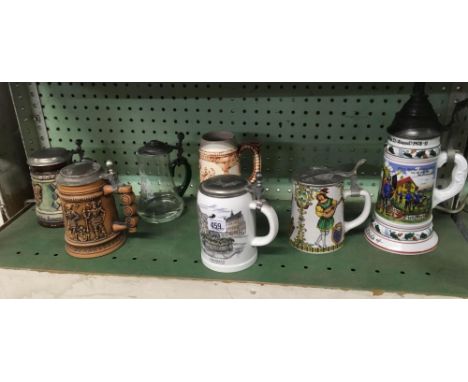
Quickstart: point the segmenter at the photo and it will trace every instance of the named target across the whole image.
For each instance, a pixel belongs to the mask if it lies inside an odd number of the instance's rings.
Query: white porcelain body
[[[363,197],[365,202],[361,214],[355,219],[348,222],[344,220],[344,200],[352,195],[351,190],[343,190],[343,183],[326,186],[316,186],[303,184],[294,180],[293,185],[293,191],[290,228],[290,244],[301,251],[309,253],[324,253],[333,252],[339,249],[343,244],[346,232],[365,222],[371,210],[371,197],[368,191],[364,190],[360,190],[358,196]],[[322,214],[329,208],[334,211],[333,215],[328,217]]]
[[[390,136],[385,149],[384,158],[384,167],[382,171],[381,184],[373,218],[365,233],[367,240],[376,247],[388,252],[409,255],[421,254],[432,251],[437,246],[438,238],[432,227],[432,210],[435,206],[459,193],[463,188],[467,176],[468,168],[466,159],[461,154],[455,154],[454,159],[455,164],[450,184],[444,189],[436,189],[437,169],[447,162],[448,154],[440,149],[440,142],[439,138],[424,141],[420,140],[404,140]]]
[[[266,245],[272,242],[277,234],[279,226],[277,215],[273,208],[264,201],[260,202],[254,200],[250,193],[230,198],[217,198],[205,195],[199,191],[197,197],[200,237],[202,250],[201,255],[203,264],[211,270],[228,273],[244,270],[254,264],[257,258],[257,247]],[[268,235],[260,237],[256,236],[255,210],[260,206],[260,212],[266,215],[270,226]]]
[[[261,160],[259,147],[255,144],[246,144],[238,145],[236,141],[233,133],[226,131],[219,131],[217,132],[211,132],[204,135],[201,140],[199,152],[200,183],[216,175],[241,175],[240,160],[241,153],[245,151],[251,151],[253,156],[253,165],[252,172],[248,180],[253,183],[257,173],[261,171]]]

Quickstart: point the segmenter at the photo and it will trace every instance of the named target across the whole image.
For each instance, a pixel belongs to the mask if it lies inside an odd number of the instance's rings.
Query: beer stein
[[[104,171],[98,163],[87,160],[66,166],[61,169],[57,179],[58,192],[62,205],[64,218],[66,251],[69,255],[80,258],[92,258],[106,255],[116,250],[124,244],[126,237],[125,232],[135,233],[138,220],[134,203],[135,196],[130,185],[119,184],[116,173],[112,170],[112,162],[107,162],[108,172]],[[119,194],[125,217],[125,222],[119,221],[113,193]]]
[[[452,152],[454,165],[450,183],[446,188],[440,189],[436,188],[437,170],[449,160],[449,153],[441,151],[440,138],[442,127],[425,93],[423,84],[416,84],[409,100],[396,115],[392,124],[388,129],[388,140],[384,150],[384,164],[381,176],[381,183],[373,217],[365,232],[366,239],[374,246],[385,251],[405,255],[416,255],[432,251],[437,246],[438,236],[433,229],[432,210],[436,205],[453,197],[463,189],[467,176],[467,162],[463,155]]]
[[[77,149],[73,150],[68,150],[60,147],[40,149],[32,154],[27,161],[29,166],[36,205],[35,211],[39,224],[45,227],[63,227],[63,214],[59,198],[56,192],[56,176],[62,168],[72,163],[72,158],[74,154],[78,154],[81,162],[84,152],[81,148],[82,140],[76,140]]]
[[[173,220],[182,214],[184,207],[184,202],[182,197],[190,183],[192,174],[190,165],[185,157],[182,156],[183,151],[182,146],[182,141],[185,135],[179,132],[178,136],[179,142],[174,146],[159,141],[153,140],[146,144],[137,151],[141,188],[140,197],[138,203],[138,213],[144,220],[153,223],[161,223]],[[181,186],[175,186],[173,176],[174,178],[175,168],[180,165],[184,166],[185,172],[184,179]],[[175,148],[177,151],[177,158],[170,162],[170,154]]]
[[[197,198],[201,247],[201,256],[203,264],[209,269],[219,272],[235,272],[243,270],[254,264],[257,258],[257,247],[267,245],[273,241],[278,232],[278,218],[274,209],[262,198],[261,175],[257,174],[257,184],[249,185],[245,179],[237,175],[221,175],[210,178],[200,184]],[[266,215],[269,225],[269,233],[265,236],[256,236],[255,209]]]
[[[240,154],[246,150],[250,150],[253,155],[253,167],[251,175],[248,179],[251,183],[255,181],[255,174],[261,171],[261,161],[259,145],[254,143],[237,145],[236,141],[233,133],[226,131],[220,131],[218,132],[210,132],[203,135],[201,140],[199,152],[200,182],[204,181],[211,177],[218,175],[226,175],[228,174],[241,175],[240,168]]]
[[[361,159],[351,172],[335,171],[325,167],[314,167],[298,172],[293,181],[293,190],[289,241],[291,245],[302,252],[313,253],[326,253],[335,251],[342,247],[344,240],[345,233],[365,222],[370,213],[371,207],[371,197],[368,191],[358,187],[356,179],[358,167],[366,161]],[[352,221],[344,221],[344,200],[350,197],[364,197],[364,204],[361,214]],[[345,178],[351,178],[351,186],[350,190],[344,190],[344,182]]]

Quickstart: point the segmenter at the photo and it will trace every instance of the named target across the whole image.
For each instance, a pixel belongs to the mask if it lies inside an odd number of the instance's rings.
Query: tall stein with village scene
[[[219,272],[235,272],[243,270],[254,264],[257,258],[257,247],[270,244],[277,235],[279,226],[276,212],[262,196],[261,174],[256,173],[256,184],[249,184],[247,180],[237,175],[218,175],[201,182],[197,197],[202,262],[207,268]],[[264,236],[256,236],[256,211],[266,216],[269,226],[269,233]]]
[[[407,255],[415,255],[432,251],[437,245],[438,237],[433,228],[432,209],[440,203],[455,196],[463,189],[467,174],[467,161],[461,154],[452,152],[454,166],[450,183],[446,188],[440,189],[436,188],[437,170],[449,160],[449,154],[441,149],[440,138],[442,127],[425,93],[423,84],[416,84],[409,100],[397,114],[392,124],[388,129],[388,139],[384,151],[384,161],[381,177],[381,183],[373,217],[365,232],[366,238],[373,246],[388,252]]]
[[[300,171],[294,176],[290,227],[289,232],[289,241],[292,246],[303,252],[317,254],[333,252],[339,249],[343,246],[346,233],[365,222],[371,212],[371,197],[369,192],[357,186],[357,168],[366,162],[363,158],[355,166],[353,170],[348,172],[335,170],[324,167],[311,167]],[[344,221],[344,200],[350,197],[363,197],[364,205],[358,217],[350,221]],[[344,182],[346,178],[351,178],[351,188],[344,190]]]
[[[58,194],[60,198],[64,217],[65,237],[65,249],[69,255],[80,258],[93,258],[106,255],[121,247],[125,242],[127,232],[132,233],[136,231],[138,219],[135,203],[135,196],[130,185],[120,183],[111,161],[107,161],[107,171],[103,170],[99,164],[90,160],[83,160],[82,162],[74,163],[61,169],[57,178]],[[120,221],[113,194],[118,194],[122,205],[125,221]]]

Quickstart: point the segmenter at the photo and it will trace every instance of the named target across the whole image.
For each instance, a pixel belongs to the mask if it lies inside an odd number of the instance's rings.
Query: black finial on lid
[[[415,83],[413,89],[410,99],[404,105],[400,111],[396,113],[394,120],[387,130],[389,134],[403,139],[422,140],[435,138],[441,136],[442,127],[432,106],[425,91],[425,83]]]

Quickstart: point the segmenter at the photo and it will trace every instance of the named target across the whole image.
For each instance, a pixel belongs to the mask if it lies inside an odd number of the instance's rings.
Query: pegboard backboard
[[[350,168],[359,158],[367,158],[368,164],[362,168],[362,182],[375,192],[375,178],[381,172],[382,148],[386,138],[386,128],[391,122],[395,113],[407,99],[412,87],[410,83],[217,83],[38,83],[37,87],[51,145],[72,148],[76,139],[81,138],[87,155],[103,164],[107,158],[114,160],[118,171],[133,181],[137,181],[137,160],[134,152],[147,141],[154,139],[176,143],[176,132],[182,131],[185,135],[185,152],[193,168],[194,178],[187,194],[194,195],[198,182],[198,142],[204,133],[213,130],[229,130],[235,133],[239,142],[259,141],[262,145],[263,172],[267,183],[267,197],[279,199],[289,199],[291,186],[289,179],[296,168],[306,165],[324,165]],[[437,83],[426,86],[431,102],[442,119],[446,117],[452,84]],[[249,166],[246,160],[242,167]]]

